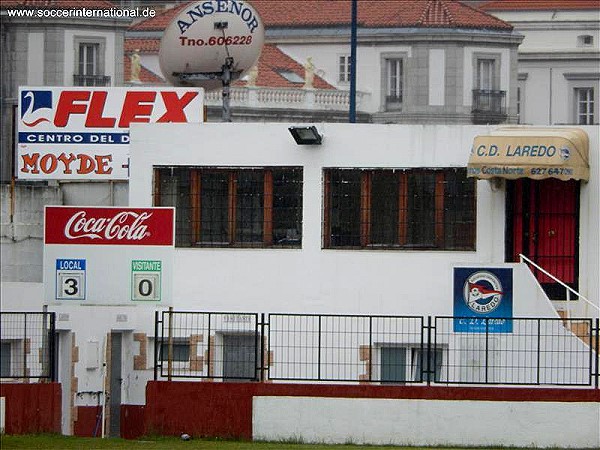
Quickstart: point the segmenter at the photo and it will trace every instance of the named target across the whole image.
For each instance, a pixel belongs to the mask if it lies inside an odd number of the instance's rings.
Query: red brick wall
[[[145,421],[145,406],[141,405],[121,405],[120,422],[121,437],[127,439],[134,439],[146,434]]]
[[[77,414],[77,418],[74,423],[73,433],[75,436],[88,437],[100,437],[102,432],[101,413],[102,415],[101,407],[95,406],[76,406]],[[100,416],[100,422],[97,421]]]
[[[145,429],[149,434],[178,435],[185,432],[197,437],[206,436],[214,437],[252,439],[252,396],[310,396],[317,397],[414,399],[516,401],[600,402],[600,390],[588,389],[504,388],[479,388],[408,386],[305,384],[251,383],[173,382],[150,381],[146,388]],[[136,437],[131,432],[130,437]],[[122,429],[132,427],[128,425]]]
[[[0,396],[5,398],[6,411],[5,422],[5,434],[61,433],[61,385],[57,383],[0,383]]]

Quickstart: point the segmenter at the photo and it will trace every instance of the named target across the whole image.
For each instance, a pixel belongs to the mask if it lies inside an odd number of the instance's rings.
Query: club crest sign
[[[482,271],[472,274],[465,282],[463,288],[463,297],[469,309],[476,313],[488,313],[494,311],[501,304],[503,295],[502,286],[501,282],[493,273],[486,271]]]
[[[512,268],[464,268],[454,268],[454,332],[490,332],[495,333],[512,332],[512,282]]]

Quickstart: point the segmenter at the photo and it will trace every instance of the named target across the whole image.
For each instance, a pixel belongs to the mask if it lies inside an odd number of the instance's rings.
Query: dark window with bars
[[[155,189],[154,206],[176,206],[176,245],[180,247],[190,246],[243,247],[300,247],[302,238],[302,203],[303,171],[298,167],[242,168],[183,167],[155,167]]]
[[[324,170],[324,248],[386,248],[456,250],[475,250],[475,181],[466,177],[466,169],[459,168],[445,169],[335,169]]]

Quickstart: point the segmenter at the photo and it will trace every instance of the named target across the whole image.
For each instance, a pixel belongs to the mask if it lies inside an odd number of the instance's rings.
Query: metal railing
[[[338,382],[393,384],[423,383],[438,384],[592,386],[598,387],[600,319],[442,317],[292,314],[220,313],[164,311],[156,314],[155,377],[229,379],[261,381]]]
[[[268,355],[267,366],[268,378],[272,380],[333,381],[388,381],[419,382],[423,380],[420,371],[402,370],[394,360],[402,357],[401,353],[409,350],[419,357],[413,362],[417,365],[424,354],[423,317],[395,316],[311,315],[289,314],[269,314]],[[388,358],[379,365],[372,363],[382,359],[379,355],[382,351]]]
[[[572,288],[552,274],[547,271],[527,257],[523,254],[519,254],[519,258],[521,263],[525,262],[530,265],[534,267],[545,275],[553,280],[560,285],[565,288],[565,298],[567,306],[567,312],[570,317],[571,313],[571,294],[575,295],[579,299],[586,303],[586,311],[588,306],[590,306],[595,309],[595,317],[600,316],[600,307],[591,302],[591,301],[577,291]]]
[[[56,381],[55,342],[55,312],[0,312],[0,379],[27,380],[35,378]]]
[[[473,101],[472,112],[487,113],[491,113],[501,115],[506,115],[506,91],[500,90],[487,90],[473,89]]]
[[[170,311],[155,312],[155,332],[156,340],[154,352],[154,378],[161,376],[170,379],[174,377],[187,378],[213,378],[247,380],[256,380],[260,378],[261,355],[258,350],[264,346],[259,341],[260,336],[258,314],[254,313],[204,312],[178,312]]]
[[[73,74],[73,82],[74,86],[99,86],[101,87],[106,86],[110,86],[111,82],[111,77],[103,75],[85,75]]]
[[[560,386],[598,386],[598,351],[594,352],[591,343],[597,345],[598,322],[594,325],[593,319],[529,318],[506,318],[482,319],[471,317],[435,317],[435,348],[443,347],[447,349],[446,357],[440,369],[439,382],[451,384],[551,385]],[[577,327],[579,331],[577,335],[573,332]],[[592,338],[595,329],[596,339]]]

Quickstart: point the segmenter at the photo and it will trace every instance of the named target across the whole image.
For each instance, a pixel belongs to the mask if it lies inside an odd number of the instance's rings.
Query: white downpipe
[[[570,305],[571,293],[575,294],[578,298],[582,300],[586,303],[586,307],[590,305],[597,310],[598,313],[600,313],[600,307],[596,305],[584,296],[579,293],[550,273],[544,269],[522,254],[519,254],[520,262],[523,263],[524,261],[532,265],[559,284],[563,286],[566,290],[567,311],[569,317],[571,316]]]
[[[103,352],[102,375],[102,411],[101,438],[104,439],[106,434],[106,425],[105,427],[106,419],[105,421],[106,415],[106,391],[107,393],[106,384],[107,362],[107,354],[108,348],[107,335],[104,338]]]

